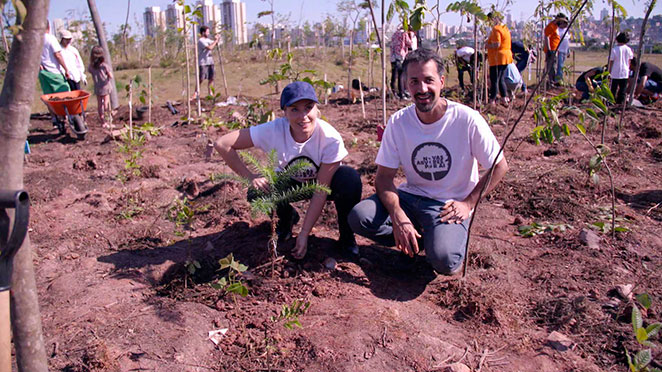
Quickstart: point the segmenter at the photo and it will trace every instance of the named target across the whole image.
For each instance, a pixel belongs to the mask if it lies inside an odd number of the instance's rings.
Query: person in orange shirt
[[[556,64],[561,35],[560,36],[558,31],[559,27],[566,28],[568,25],[568,20],[564,13],[559,13],[552,22],[547,25],[544,30],[544,49],[546,56],[546,67],[545,67],[548,77],[548,83],[550,86],[556,84]]]
[[[511,35],[506,25],[502,24],[502,16],[496,12],[490,12],[488,15],[488,20],[493,26],[491,33],[487,41],[487,50],[489,66],[490,84],[489,99],[489,103],[492,104],[496,102],[497,88],[505,104],[509,102],[506,83],[504,77],[507,65],[513,62],[511,46]]]

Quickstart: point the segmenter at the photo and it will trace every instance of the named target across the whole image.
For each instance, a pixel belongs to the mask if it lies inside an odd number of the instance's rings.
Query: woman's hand
[[[259,176],[256,175],[252,177],[251,182],[252,187],[261,191],[265,192],[269,192],[270,186],[266,178]]]
[[[295,246],[292,251],[292,254],[295,259],[301,259],[306,255],[307,251],[307,246],[308,234],[300,233],[297,237]]]

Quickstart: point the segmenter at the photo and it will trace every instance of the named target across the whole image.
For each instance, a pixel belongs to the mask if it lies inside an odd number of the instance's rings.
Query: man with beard
[[[377,193],[355,205],[347,219],[354,232],[387,246],[395,246],[410,258],[418,253],[421,238],[427,260],[438,273],[452,275],[461,269],[465,251],[469,218],[477,202],[481,188],[487,181],[487,174],[479,177],[478,164],[487,169],[491,167],[501,148],[486,122],[478,112],[466,106],[440,97],[445,79],[442,59],[431,49],[419,49],[406,56],[403,66],[406,84],[413,98],[414,104],[400,110],[390,117],[376,160],[378,166],[375,184]],[[491,192],[508,170],[506,159],[501,155],[496,163],[494,173],[486,192]],[[394,179],[400,165],[407,180],[396,188]]]

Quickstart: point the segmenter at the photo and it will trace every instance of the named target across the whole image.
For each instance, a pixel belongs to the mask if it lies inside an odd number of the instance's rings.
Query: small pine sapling
[[[269,191],[265,192],[251,188],[251,180],[232,174],[216,174],[211,177],[212,180],[232,180],[237,181],[250,188],[255,194],[255,198],[250,202],[253,213],[259,212],[271,217],[271,234],[268,247],[272,260],[272,275],[273,275],[275,261],[278,255],[277,250],[277,243],[276,226],[277,222],[276,207],[282,204],[286,204],[310,198],[315,192],[325,192],[330,195],[331,190],[315,181],[303,183],[292,187],[292,178],[314,166],[309,161],[299,160],[291,164],[285,169],[281,171],[276,171],[278,163],[276,151],[272,150],[268,156],[268,162],[263,166],[255,156],[247,152],[241,152],[240,155],[244,161],[254,168],[258,173],[267,180],[270,187]]]
[[[295,326],[302,329],[303,327],[299,320],[299,316],[304,314],[310,306],[310,302],[306,301],[306,302],[300,299],[295,299],[291,305],[285,304],[282,305],[282,308],[278,316],[272,316],[271,320],[275,323],[283,321],[283,327],[291,331]]]

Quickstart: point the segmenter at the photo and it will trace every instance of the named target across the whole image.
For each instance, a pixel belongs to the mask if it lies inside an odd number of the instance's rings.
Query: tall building
[[[222,24],[225,29],[232,32],[232,44],[243,44],[248,42],[248,32],[246,24],[246,4],[238,0],[226,0],[221,4],[222,14]]]
[[[210,28],[213,32],[219,32],[222,26],[221,17],[221,12],[219,7],[213,3],[213,0],[200,0],[196,3],[196,7],[200,9],[202,14],[202,19],[198,20],[200,26],[206,26]]]
[[[172,3],[168,5],[168,6],[165,12],[166,22],[168,28],[181,29],[184,27],[185,21],[184,15],[183,13],[184,7],[176,3]]]
[[[608,18],[610,17],[609,10],[605,8],[603,8],[600,13],[600,19],[599,17],[598,21],[602,21],[606,18]]]
[[[166,26],[165,17],[165,12],[162,12],[158,6],[154,6],[150,7],[146,7],[143,15],[144,17],[144,21],[145,35],[151,37],[155,36],[157,30],[161,30],[164,31]]]
[[[59,18],[57,18],[52,21],[51,33],[57,37],[59,38],[59,31],[63,29],[67,28],[67,26],[64,19]]]

